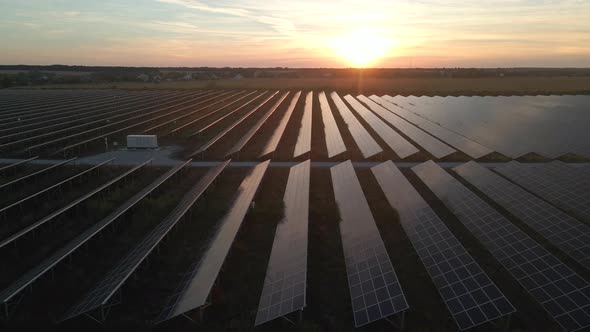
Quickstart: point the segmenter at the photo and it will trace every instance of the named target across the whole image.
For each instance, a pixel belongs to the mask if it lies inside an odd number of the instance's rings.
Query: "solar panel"
[[[4,171],[8,169],[12,168],[25,164],[38,158],[38,156],[36,156],[34,157],[14,162],[14,163],[1,167],[0,168],[0,172]]]
[[[242,104],[238,107],[224,114],[210,123],[205,126],[201,128],[197,131],[191,134],[190,136],[194,136],[200,134],[235,113],[244,108],[262,96],[267,93],[266,91],[259,94],[253,98]],[[208,116],[210,114],[208,114],[204,116]],[[275,94],[277,93],[276,91]]]
[[[457,151],[400,117],[389,111],[372,100],[362,95],[356,97],[364,103],[374,112],[399,130],[404,134],[422,147],[436,158],[442,158]],[[372,96],[376,98],[380,97]]]
[[[436,214],[392,162],[388,161],[373,167],[371,169],[391,206],[397,210],[403,227],[414,247],[460,330],[469,329],[489,321],[498,319],[515,311],[511,304]]]
[[[590,269],[590,227],[582,223],[509,181],[474,162],[470,162],[453,169],[460,175],[488,196],[543,236],[554,245],[562,250],[585,267]]]
[[[347,272],[349,287],[354,315],[355,326],[359,327],[404,311],[409,308],[394,269],[391,262],[351,162],[347,161],[330,168],[335,198],[338,205],[341,220],[339,224]]]
[[[19,200],[4,207],[0,209],[0,213],[1,213],[21,204],[28,200],[38,196],[42,194],[58,187],[83,175],[90,172],[95,169],[108,163],[116,158],[111,158],[78,173],[59,182],[48,187],[46,187],[37,192]]]
[[[535,300],[540,303],[549,315],[566,331],[575,331],[590,327],[590,316],[587,312],[590,308],[590,285],[577,274],[509,221],[432,161],[430,161],[411,168],[433,192],[457,217],[465,226],[489,251]]]
[[[400,158],[405,158],[420,151],[378,117],[366,108],[350,95],[346,95],[344,98],[352,107],[368,124]]]
[[[0,185],[0,189],[2,189],[12,185],[33,177],[40,174],[45,173],[60,166],[64,165],[73,161],[77,159],[76,157],[70,159],[59,162],[42,169],[26,175]]]
[[[390,102],[391,103],[384,102],[382,105],[390,111],[410,122],[444,142],[453,147],[463,152],[474,159],[480,158],[495,151],[456,133],[446,128],[432,122],[413,113],[392,104],[396,100],[387,95],[381,97],[381,100],[377,99],[372,99],[379,103],[383,100]]]
[[[237,195],[230,209],[221,221],[218,229],[205,253],[197,263],[189,269],[188,278],[182,283],[178,292],[172,296],[171,304],[165,308],[158,319],[159,323],[198,308],[206,304],[211,289],[218,275],[252,201],[257,190],[268,167],[270,160],[258,164],[242,182],[237,191]]]
[[[107,226],[114,220],[121,215],[141,199],[146,196],[169,177],[179,169],[174,169],[161,177],[153,183],[134,196],[111,214],[89,228],[36,266],[24,274],[0,293],[0,302],[7,304],[12,299],[23,291],[27,287],[68,256]],[[153,160],[150,159],[139,165],[139,167],[144,166]]]
[[[74,113],[76,110],[85,109],[88,104],[91,108],[103,106],[106,104],[123,99],[132,98],[136,96],[129,96],[129,95],[121,97],[115,96],[104,95],[96,99],[99,101],[94,100],[87,102],[81,102],[79,101],[75,102],[73,106],[64,107],[65,104],[55,106],[57,107],[51,107],[31,109],[24,111],[0,114],[0,122],[13,124],[17,123],[19,124],[24,120],[43,118],[50,116],[56,117],[61,114],[67,114]]]
[[[64,320],[92,311],[108,304],[113,296],[136,270],[139,266],[201,196],[229,163],[229,160],[212,169],[199,180],[183,197],[169,215],[165,218],[112,269],[103,280],[96,285],[85,297],[66,314]]]
[[[238,152],[245,146],[256,133],[264,124],[267,120],[276,110],[288,96],[289,92],[285,92],[279,99],[256,123],[247,133],[243,135],[239,141],[226,153],[226,157]]]
[[[14,125],[8,128],[0,129],[1,136],[0,140],[5,140],[9,138],[28,135],[35,132],[46,131],[52,128],[60,127],[79,122],[83,122],[87,123],[91,118],[103,118],[110,114],[115,114],[120,113],[122,107],[133,103],[137,101],[144,101],[150,97],[154,99],[162,96],[156,95],[149,95],[146,91],[145,95],[140,95],[114,101],[107,105],[95,105],[82,111],[78,108],[68,112],[61,112],[57,114],[51,114],[28,119],[20,119],[17,126]],[[8,132],[14,132],[10,134],[4,134]],[[24,122],[31,122],[26,124]],[[32,128],[27,130],[25,128]],[[42,120],[46,118],[48,120]]]
[[[206,109],[213,106],[226,101],[227,100],[237,96],[243,93],[243,91],[237,92],[232,94],[228,96],[229,94],[235,91],[231,89],[231,91],[220,94],[206,101],[215,100],[215,102],[205,105],[202,107],[182,115],[174,118],[170,120],[161,122],[147,129],[143,130],[144,134],[162,127],[167,125],[171,123],[175,123],[180,120],[195,114],[201,112]]]
[[[107,102],[111,101],[115,98],[129,96],[129,93],[123,94],[105,94],[105,92],[99,92],[92,97],[85,100],[77,100],[70,102],[64,102],[60,100],[56,103],[50,103],[44,97],[38,105],[43,107],[26,106],[26,104],[20,104],[19,106],[26,109],[19,112],[3,112],[1,116],[2,117],[1,121],[14,118],[7,118],[10,116],[15,116],[23,118],[40,114],[51,114],[74,108],[80,109],[81,106],[92,105],[91,107],[98,104],[103,104],[104,99],[110,99],[105,101]],[[45,103],[42,101],[45,100]]]
[[[294,96],[288,108],[284,114],[279,124],[270,139],[269,139],[259,157],[262,157],[271,153],[275,151],[290,119],[294,109],[301,95],[301,91],[298,91]]]
[[[368,158],[384,151],[353,114],[335,91],[330,94],[330,95],[336,107],[346,124],[348,129],[364,158]]]
[[[346,147],[338,128],[337,124],[330,108],[328,101],[324,92],[320,92],[318,96],[324,128],[325,139],[327,148],[328,156],[330,158],[340,154],[346,151]]]
[[[313,92],[309,91],[306,96],[304,107],[304,112],[296,143],[294,152],[293,157],[298,157],[302,155],[311,151],[312,120],[313,98]]]
[[[213,145],[223,137],[234,128],[240,124],[251,115],[262,107],[279,92],[277,90],[261,102],[255,107],[251,110],[235,121],[231,125],[227,127],[207,142],[205,143],[194,152],[190,154],[191,157],[198,154],[203,152]]]
[[[31,146],[26,151],[31,151],[38,148],[46,146],[66,140],[85,135],[92,132],[118,125],[134,120],[138,120],[147,116],[173,109],[173,111],[169,111],[151,118],[137,122],[122,128],[103,134],[97,136],[65,147],[58,152],[69,150],[74,147],[82,145],[129,129],[134,128],[149,122],[160,119],[197,106],[204,101],[199,102],[199,103],[186,106],[181,106],[190,103],[205,96],[200,97],[192,97],[192,99],[168,106],[162,108],[160,105],[156,105],[157,109],[147,112],[145,107],[140,110],[141,114],[130,117],[120,121],[112,122],[108,124],[81,132],[62,137]]]
[[[127,171],[95,189],[71,202],[65,206],[57,210],[37,221],[23,228],[6,238],[0,241],[0,248],[1,248],[17,240],[58,216],[75,207],[82,202],[93,196],[129,175],[145,165],[145,162]]]
[[[271,252],[255,322],[256,326],[293,312],[304,308],[306,304],[307,241],[308,237],[309,192],[310,180],[310,161],[308,160],[297,165],[291,167],[284,197],[284,218],[278,223]]]
[[[590,180],[590,176],[582,176],[583,171],[572,169],[568,171],[566,167],[555,167],[558,165],[539,165],[531,166],[522,164],[515,161],[512,161],[504,165],[494,169],[499,173],[539,196],[578,218],[590,223]]]
[[[44,122],[42,120],[47,119],[51,119],[65,115],[70,114],[76,114],[76,109],[79,113],[81,108],[77,107],[70,111],[54,110],[23,112],[14,113],[9,117],[0,120],[1,121],[0,126],[3,127],[17,127],[30,122],[34,123],[37,122]],[[166,95],[171,95],[171,93],[157,93],[154,95],[153,93],[145,92],[145,97],[143,98],[148,98],[152,96],[161,98]],[[135,95],[136,96],[123,98],[119,97],[113,97],[112,101],[119,102],[122,98],[122,100],[126,100],[129,98],[136,98],[139,96]],[[88,109],[93,109],[95,104],[91,104],[94,105]],[[9,130],[9,128],[5,130]]]
[[[206,118],[211,116],[217,114],[223,110],[239,102],[244,99],[249,97],[257,92],[256,90],[242,96],[231,102],[197,118],[192,120],[177,127],[166,134],[166,135],[170,135],[175,133]],[[230,114],[244,107],[257,98],[261,95],[260,95],[249,101],[241,105],[237,108],[228,113]]]
[[[151,112],[145,113],[146,110],[154,109],[163,105],[169,103],[179,100],[179,96],[168,96],[170,97],[157,99],[152,102],[148,102],[147,104],[131,106],[124,109],[119,109],[118,112],[114,112],[115,115],[81,124],[67,127],[59,130],[55,130],[6,143],[0,144],[0,148],[2,148],[37,140],[44,138],[71,131],[75,129],[81,128],[96,124],[102,124],[106,121],[111,121],[117,118],[128,116],[137,113],[142,113],[139,115],[135,116],[118,121],[112,122],[105,125],[101,126],[60,138],[50,140],[40,144],[29,147],[29,150],[37,147],[41,147],[52,143],[61,141],[104,128],[107,128],[134,119],[174,107],[176,105],[169,106],[163,109],[157,109]],[[181,98],[182,99],[188,98],[184,94]],[[123,111],[131,109],[131,111],[123,112]]]

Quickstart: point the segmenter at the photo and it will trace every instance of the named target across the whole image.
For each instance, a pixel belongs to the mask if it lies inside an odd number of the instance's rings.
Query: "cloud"
[[[180,5],[184,7],[201,11],[222,14],[246,18],[255,22],[271,26],[276,32],[287,35],[295,34],[296,28],[294,23],[289,20],[283,18],[270,16],[257,13],[251,10],[241,8],[213,6],[206,4],[200,1],[186,0],[155,0],[159,2]]]

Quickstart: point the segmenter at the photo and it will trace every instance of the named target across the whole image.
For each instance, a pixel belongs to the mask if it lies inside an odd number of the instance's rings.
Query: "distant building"
[[[238,74],[236,75],[230,79],[234,80],[242,80],[244,77],[240,74]]]
[[[193,80],[193,74],[191,73],[187,73],[184,77],[183,75],[183,80],[188,81]]]
[[[162,79],[160,75],[155,75],[152,79],[152,80],[154,83],[158,83],[161,82]]]
[[[137,79],[140,80],[144,82],[148,82],[150,78],[147,74],[141,74],[137,76]]]

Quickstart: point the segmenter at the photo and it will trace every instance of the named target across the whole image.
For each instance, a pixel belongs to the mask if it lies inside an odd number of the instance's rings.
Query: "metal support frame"
[[[401,330],[402,329],[404,329],[405,325],[405,311],[403,311],[395,315],[394,316],[394,317],[398,317],[398,321],[396,322],[394,319],[387,317],[384,319],[388,322],[393,326]]]
[[[105,322],[111,310],[111,308],[122,303],[122,294],[121,290],[118,290],[113,298],[106,304],[101,306],[97,309],[91,312],[83,314],[87,317],[101,325]]]

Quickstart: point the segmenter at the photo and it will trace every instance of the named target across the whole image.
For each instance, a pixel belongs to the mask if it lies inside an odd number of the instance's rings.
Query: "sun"
[[[373,64],[378,60],[390,55],[393,47],[396,41],[395,39],[382,34],[375,30],[369,29],[358,29],[337,37],[333,38],[332,47],[337,55],[344,60],[350,65],[354,67],[364,68]]]

